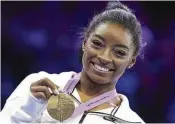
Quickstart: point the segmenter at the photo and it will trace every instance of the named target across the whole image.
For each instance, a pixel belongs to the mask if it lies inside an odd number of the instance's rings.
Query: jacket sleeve
[[[22,81],[10,96],[6,101],[6,103],[3,109],[0,113],[0,122],[9,123],[7,124],[18,123],[26,123],[35,122],[39,122],[40,119],[43,112],[46,108],[47,103],[48,102],[39,100],[33,96],[32,95],[30,91],[30,87],[32,83],[38,80],[47,76],[48,76],[48,74],[44,72],[39,72],[41,73],[35,73],[28,76]]]

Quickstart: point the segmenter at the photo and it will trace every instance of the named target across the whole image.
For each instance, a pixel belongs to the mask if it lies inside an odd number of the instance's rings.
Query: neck
[[[77,88],[82,92],[89,96],[94,97],[109,91],[113,89],[115,89],[115,85],[114,83],[102,84],[98,84],[94,82],[82,71],[81,74],[80,82]]]

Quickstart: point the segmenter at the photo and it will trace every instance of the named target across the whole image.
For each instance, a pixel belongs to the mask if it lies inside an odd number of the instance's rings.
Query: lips
[[[99,71],[102,72],[107,72],[114,71],[114,69],[111,69],[105,66],[103,66],[99,64],[97,64],[93,62],[90,63],[92,63],[94,68]]]

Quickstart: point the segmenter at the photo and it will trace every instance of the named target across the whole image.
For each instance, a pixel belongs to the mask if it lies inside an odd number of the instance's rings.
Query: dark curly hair
[[[141,25],[139,21],[137,19],[135,15],[132,11],[131,9],[130,9],[125,5],[118,1],[114,1],[116,2],[108,2],[108,3],[105,10],[98,14],[94,16],[92,20],[90,22],[88,26],[89,27],[84,28],[83,32],[81,32],[81,39],[85,41],[90,35],[100,24],[105,23],[112,23],[121,25],[124,28],[131,34],[133,43],[135,48],[133,55],[135,56],[139,55],[141,50],[143,46],[142,39],[141,40],[142,34]],[[83,52],[81,47],[80,49],[80,54],[79,52],[80,61],[82,61]]]

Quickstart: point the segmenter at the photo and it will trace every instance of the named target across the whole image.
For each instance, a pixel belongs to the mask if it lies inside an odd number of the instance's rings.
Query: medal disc
[[[48,103],[47,110],[51,117],[62,122],[62,121],[66,120],[70,117],[71,117],[75,109],[75,105],[73,100],[72,100],[71,96],[68,96],[70,95],[63,93],[58,94],[60,95],[52,95],[48,101]]]

